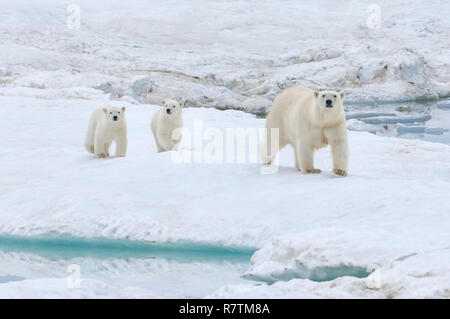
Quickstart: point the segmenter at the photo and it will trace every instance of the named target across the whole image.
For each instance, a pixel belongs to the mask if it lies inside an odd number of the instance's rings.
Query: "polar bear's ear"
[[[126,111],[126,107],[122,107],[121,109],[124,113]]]
[[[108,108],[104,107],[102,109],[105,114],[107,113],[107,109]]]
[[[318,91],[314,91],[314,95],[316,99],[319,95],[319,92]]]
[[[164,99],[162,102],[162,106],[165,106],[166,105],[166,101]]]
[[[345,96],[345,94],[342,90],[340,93],[341,100],[342,99],[343,100]]]
[[[185,105],[185,101],[182,97],[178,97],[175,99],[178,103],[179,102],[180,107],[183,107]]]
[[[180,99],[179,102],[181,108],[182,106],[182,108],[186,106],[187,102],[187,100]]]

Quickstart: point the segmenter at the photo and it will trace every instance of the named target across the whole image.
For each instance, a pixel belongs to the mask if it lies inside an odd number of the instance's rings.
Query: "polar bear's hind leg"
[[[94,144],[85,144],[85,146],[86,150],[90,153],[94,153]]]
[[[90,153],[94,153],[95,134],[95,127],[91,122],[86,133],[85,142],[85,146],[86,150]]]
[[[267,164],[272,165],[275,160],[275,159],[279,152],[280,151],[286,146],[286,143],[282,143],[279,138],[278,143],[273,143],[271,139],[272,139],[272,137],[270,133],[270,129],[267,129],[267,134],[264,134],[261,141],[260,146],[259,144],[260,157],[262,164]]]
[[[264,137],[260,144],[260,148],[259,146],[260,152],[260,157],[262,164],[271,164],[272,160],[272,159],[269,153],[268,155],[267,142],[265,137]]]

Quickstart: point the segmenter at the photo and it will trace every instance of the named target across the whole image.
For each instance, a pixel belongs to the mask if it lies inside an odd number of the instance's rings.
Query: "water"
[[[117,239],[95,238],[90,239],[56,234],[48,234],[43,236],[25,237],[4,235],[0,235],[0,251],[7,252],[21,251],[22,252],[35,254],[50,260],[61,259],[71,259],[81,257],[91,257],[99,259],[107,259],[112,257],[124,259],[131,258],[155,258],[174,259],[185,262],[198,261],[220,261],[225,260],[233,262],[247,262],[255,251],[255,249],[243,247],[229,247],[216,245],[192,243],[188,242],[174,243],[158,243],[126,240],[122,239]]]
[[[359,104],[348,105],[346,111],[350,130],[365,131],[382,136],[389,136],[410,139],[418,139],[446,144],[450,144],[450,108],[442,107],[442,102],[437,108],[437,102],[425,102],[414,102],[374,104],[357,105]]]
[[[15,281],[21,281],[25,279],[26,278],[12,275],[9,275],[5,276],[0,276],[0,283],[5,283]]]
[[[157,293],[168,294],[175,297],[202,297],[227,284],[272,284],[277,281],[287,281],[294,278],[307,278],[314,281],[327,281],[344,276],[365,277],[369,274],[364,267],[345,266],[323,267],[308,269],[300,263],[296,269],[267,277],[242,276],[250,266],[250,259],[256,249],[241,247],[227,247],[216,245],[193,243],[157,243],[99,238],[90,239],[52,234],[40,236],[26,237],[0,235],[0,283],[41,278],[67,278],[70,266],[75,264],[80,267],[82,279],[95,279],[120,287],[138,287],[148,289]]]

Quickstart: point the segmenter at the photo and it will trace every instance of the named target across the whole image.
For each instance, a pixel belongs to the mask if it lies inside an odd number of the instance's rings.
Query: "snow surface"
[[[0,191],[0,233],[25,236],[39,235],[54,232],[89,238],[101,237],[163,242],[168,241],[188,241],[261,248],[253,257],[251,266],[243,275],[264,278],[279,277],[289,281],[289,274],[298,272],[299,265],[307,268],[349,266],[365,268],[373,264],[389,267],[393,262],[405,268],[399,258],[413,254],[422,259],[424,271],[440,269],[449,263],[450,221],[450,146],[437,143],[381,137],[364,132],[349,132],[351,155],[349,177],[341,178],[332,174],[329,149],[317,152],[316,165],[324,171],[321,175],[302,175],[293,169],[293,151],[287,148],[281,152],[279,173],[261,176],[259,163],[236,164],[172,163],[172,153],[157,153],[149,127],[149,121],[157,106],[121,104],[126,106],[129,135],[129,149],[127,157],[100,160],[84,151],[83,140],[89,114],[106,100],[54,100],[11,97],[1,97],[2,113],[0,128],[2,156]],[[224,132],[226,128],[262,128],[265,121],[247,113],[209,109],[187,108],[184,112],[185,126],[192,131],[195,121],[201,120],[204,128],[215,127]],[[446,296],[450,282],[443,280],[425,280],[417,297]],[[321,288],[335,283],[334,291],[350,294],[353,286],[347,282],[364,283],[364,279],[345,277],[326,283],[308,283]],[[416,286],[414,277],[398,271],[394,281],[412,289]],[[366,296],[355,291],[352,296]],[[0,285],[22,285],[12,282]]]
[[[23,2],[2,0],[0,4],[0,84],[7,88],[51,89],[66,95],[69,88],[78,88],[76,94],[83,98],[89,98],[98,91],[110,93],[111,98],[141,102],[145,100],[157,104],[168,96],[181,96],[189,100],[190,105],[226,107],[258,111],[267,110],[276,94],[286,87],[296,85],[345,89],[350,100],[383,101],[413,100],[419,98],[433,99],[450,96],[450,23],[446,14],[450,9],[450,2],[434,0],[430,1],[408,0],[396,1],[382,0],[375,2],[380,8],[381,28],[369,28],[371,1],[333,1],[333,6],[327,1],[259,1],[155,0],[150,3],[144,0],[131,0],[124,3],[118,0],[100,1],[79,0],[81,29],[70,29],[65,25],[68,18],[67,7],[72,1],[51,0]]]

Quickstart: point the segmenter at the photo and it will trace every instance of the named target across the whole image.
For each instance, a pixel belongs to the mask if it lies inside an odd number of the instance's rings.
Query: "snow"
[[[99,2],[78,0],[81,11],[81,29],[71,29],[66,26],[68,1],[53,0],[18,2],[0,0],[0,137],[0,235],[35,236],[55,233],[91,239],[102,238],[160,242],[188,242],[256,248],[250,265],[221,263],[186,263],[166,259],[136,260],[81,258],[73,260],[90,271],[80,290],[66,288],[67,260],[50,260],[32,253],[0,252],[0,298],[97,298],[211,297],[350,298],[449,298],[450,186],[450,144],[448,100],[436,103],[382,104],[388,102],[434,100],[450,96],[449,18],[450,1],[378,0],[381,11],[381,29],[367,27],[369,1],[336,1],[331,8],[328,1],[239,1],[149,1],[140,0]],[[332,175],[329,148],[316,153],[316,166],[324,172],[319,175],[302,175],[294,170],[292,149],[287,148],[280,153],[280,168],[276,174],[261,174],[261,166],[258,162],[209,163],[194,161],[207,150],[215,133],[225,137],[228,128],[260,129],[265,121],[251,114],[233,110],[220,111],[214,108],[264,112],[282,89],[295,85],[346,91],[350,150],[349,177],[343,178]],[[84,150],[83,142],[88,119],[93,110],[102,105],[127,106],[129,149],[126,158],[97,159]],[[194,162],[174,163],[174,152],[157,153],[148,123],[162,98],[187,98],[189,107],[184,111],[185,126],[194,138],[200,124],[202,143],[183,146],[182,152]],[[354,276],[375,267],[381,277],[373,288],[366,279]],[[247,146],[249,158],[258,150]]]
[[[344,89],[349,99],[355,101],[390,101],[424,99],[433,99],[450,96],[450,60],[448,43],[450,24],[445,13],[450,9],[450,3],[435,0],[431,1],[405,0],[393,2],[386,0],[377,1],[380,11],[380,28],[369,28],[373,13],[369,11],[372,1],[336,1],[331,8],[327,1],[269,1],[262,5],[254,1],[215,1],[197,0],[186,2],[177,0],[159,1],[130,0],[124,5],[122,1],[110,0],[106,3],[83,0],[77,1],[80,9],[80,29],[67,28],[66,23],[72,16],[66,11],[70,1],[49,0],[13,3],[5,0],[0,2],[1,21],[0,82],[7,88],[34,87],[62,90],[76,87],[91,88],[109,84],[114,92],[124,92],[132,100],[157,104],[168,96],[182,96],[190,101],[192,106],[210,106],[243,109],[257,112],[268,109],[274,96],[287,86],[298,85]],[[152,82],[152,89],[148,96],[134,94],[127,90],[136,78],[148,76]],[[120,95],[112,94],[112,99],[121,99]]]

